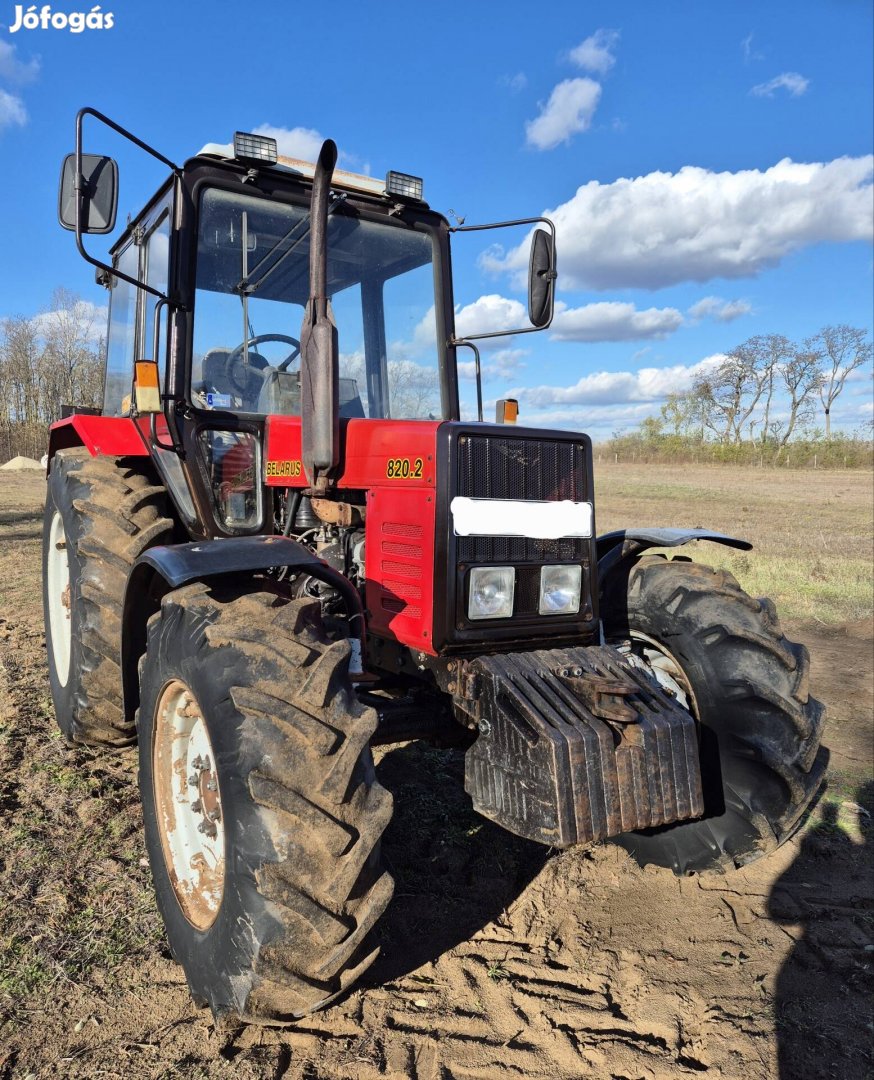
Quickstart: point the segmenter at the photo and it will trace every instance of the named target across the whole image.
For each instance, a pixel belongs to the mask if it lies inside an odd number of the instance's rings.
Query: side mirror
[[[80,226],[82,233],[97,234],[111,233],[115,226],[118,198],[118,170],[116,162],[109,157],[83,153],[81,157],[84,191],[76,191],[76,154],[70,154],[64,159],[59,187],[58,214],[60,224],[66,229],[76,231],[76,199],[82,197]]]
[[[546,230],[537,228],[533,235],[529,262],[528,317],[533,326],[539,329],[548,325],[552,321],[554,302],[554,283],[556,278],[555,253],[552,236]]]

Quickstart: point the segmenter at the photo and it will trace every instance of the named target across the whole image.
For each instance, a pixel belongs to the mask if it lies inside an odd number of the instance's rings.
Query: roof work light
[[[234,136],[234,156],[238,159],[272,165],[277,163],[277,143],[274,138],[248,133],[236,132]]]
[[[386,174],[386,193],[397,197],[421,202],[423,198],[423,182],[422,178],[391,170]]]

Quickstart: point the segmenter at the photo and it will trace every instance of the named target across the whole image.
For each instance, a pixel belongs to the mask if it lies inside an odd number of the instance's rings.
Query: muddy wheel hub
[[[200,708],[190,690],[179,680],[173,680],[164,689],[158,701],[154,722],[153,778],[157,817],[165,863],[176,897],[185,916],[196,929],[205,930],[214,922],[220,909],[224,887],[225,844],[220,794],[214,754]]]
[[[697,718],[698,714],[697,707],[691,685],[682,667],[673,655],[661,642],[639,631],[632,631],[630,645],[620,646],[619,651],[625,653],[631,659],[643,664],[655,678],[659,685],[685,709]]]

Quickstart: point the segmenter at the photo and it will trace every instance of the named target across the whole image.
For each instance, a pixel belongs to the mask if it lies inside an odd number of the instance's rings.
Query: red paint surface
[[[436,460],[436,433],[439,421],[341,420],[341,470],[336,489],[366,491],[365,547],[366,601],[369,613],[368,632],[396,640],[432,655]],[[299,476],[266,476],[268,463],[301,462],[301,430],[299,417],[269,417],[267,423],[265,458],[265,481],[269,486],[308,487],[302,468]],[[422,459],[422,477],[388,477],[389,462],[395,459],[414,461]]]
[[[81,414],[71,416],[53,424],[50,430],[49,457],[60,449],[84,445],[92,456],[147,456],[148,452],[134,419],[124,417],[107,417]]]
[[[380,487],[367,492],[365,565],[366,573],[366,603],[369,614],[368,632],[395,639],[409,646],[433,655],[432,637],[433,625],[435,515],[435,494],[433,489],[422,488]]]
[[[369,420],[340,420],[342,471],[337,480],[337,488],[366,489],[382,484],[407,487],[424,486],[433,487],[435,482],[435,453],[437,421]],[[308,481],[302,469],[299,476],[269,476],[266,469],[270,463],[301,462],[301,422],[299,417],[274,417],[266,420],[265,481],[268,486],[291,487],[308,487]],[[387,479],[387,462],[393,458],[419,459],[423,461],[423,478]]]

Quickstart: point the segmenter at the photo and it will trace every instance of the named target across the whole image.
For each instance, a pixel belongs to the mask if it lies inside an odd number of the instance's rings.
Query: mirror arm
[[[78,251],[86,262],[167,302],[173,303],[165,294],[93,257],[85,250],[82,237],[82,221],[85,196],[85,185],[82,167],[82,143],[83,121],[86,115],[92,116],[169,167],[177,177],[181,175],[181,171],[174,163],[147,144],[100,112],[90,107],[85,107],[79,111],[76,118],[75,177],[76,204],[75,209],[75,238]]]
[[[553,253],[556,246],[556,229],[552,220],[545,217],[534,217],[481,225],[466,225],[450,226],[449,233],[488,230],[512,226],[541,223],[547,226],[551,235]],[[466,335],[463,340],[452,336],[447,343],[451,346],[467,345],[471,341],[530,333],[548,329],[552,322],[554,312],[550,314],[550,320],[540,327],[531,326],[512,330]],[[552,271],[553,281],[557,276],[556,272]]]
[[[464,339],[458,339],[453,336],[448,343],[450,347],[465,347],[469,348],[474,352],[475,362],[475,374],[477,397],[477,404],[478,420],[483,421],[482,383],[481,378],[481,364],[480,353],[476,345],[470,340]]]
[[[554,224],[551,219],[544,217],[535,217],[478,225],[465,225],[449,226],[449,233],[488,230],[513,226],[542,223],[548,227],[551,233],[554,246],[556,236]]]

